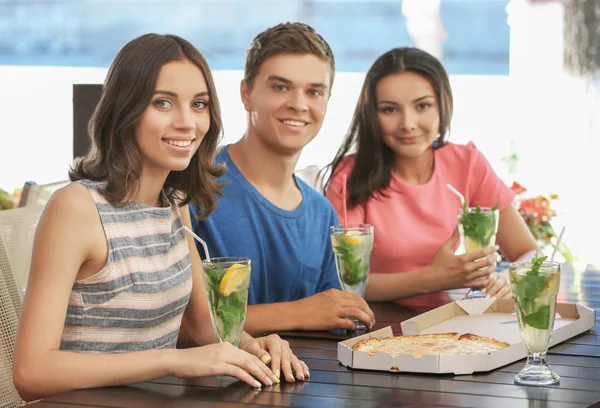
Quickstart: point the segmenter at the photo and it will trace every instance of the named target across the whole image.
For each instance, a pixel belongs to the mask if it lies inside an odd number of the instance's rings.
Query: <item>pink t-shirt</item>
[[[487,160],[471,141],[466,145],[448,143],[441,148],[434,150],[434,171],[429,181],[421,185],[409,184],[392,173],[390,186],[385,192],[387,197],[377,195],[366,203],[347,210],[347,223],[366,223],[374,226],[374,243],[371,262],[371,273],[393,273],[419,270],[430,263],[442,245],[448,240],[457,224],[457,212],[461,206],[460,200],[445,185],[449,183],[461,192],[467,199],[469,206],[491,207],[498,203],[501,212],[511,204],[515,195],[496,174]],[[349,176],[355,161],[354,156],[347,156],[342,161],[331,181],[326,194],[342,221],[342,174]],[[431,300],[438,302],[446,302],[450,299],[444,291],[415,297],[397,302],[408,305],[426,304]]]

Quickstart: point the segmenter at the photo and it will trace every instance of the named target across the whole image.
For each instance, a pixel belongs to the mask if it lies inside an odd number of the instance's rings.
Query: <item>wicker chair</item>
[[[20,406],[24,404],[15,389],[12,378],[13,355],[21,306],[30,266],[33,240],[34,233],[43,207],[39,206],[32,206],[22,208],[0,211],[0,351],[0,408],[10,408]]]
[[[69,179],[41,185],[32,182],[28,182],[24,185],[19,207],[42,206],[46,204],[53,192],[62,187],[70,183]]]

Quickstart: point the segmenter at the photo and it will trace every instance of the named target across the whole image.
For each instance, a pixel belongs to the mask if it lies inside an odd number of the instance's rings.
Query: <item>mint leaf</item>
[[[542,274],[540,271],[547,256],[541,257],[534,257],[531,262],[531,266],[524,275],[518,275],[513,271],[510,272],[511,285],[513,289],[513,293],[517,302],[520,315],[524,324],[537,329],[544,330],[549,329],[551,318],[549,305],[543,305],[537,306],[535,301],[546,288],[548,282],[552,275]]]
[[[233,293],[229,296],[225,297],[219,295],[219,304],[216,310],[216,314],[219,318],[222,328],[221,337],[224,339],[230,337],[233,326],[242,322],[245,316],[246,302],[246,293],[243,291]]]
[[[539,271],[543,264],[547,258],[547,256],[543,256],[541,257],[534,257],[531,261],[531,267],[529,271],[528,270],[527,275],[535,275],[539,274]]]
[[[520,292],[521,298],[527,301],[532,301],[537,298],[539,294],[543,291],[547,283],[549,278],[543,275],[524,275],[518,284],[520,288]]]
[[[365,260],[360,258],[356,259],[355,248],[353,244],[347,242],[343,239],[336,240],[339,245],[334,245],[334,249],[336,252],[336,256],[341,255],[342,257],[342,261],[338,267],[342,267],[345,266],[345,270],[339,271],[340,277],[343,283],[350,286],[354,286],[366,280],[370,266],[369,262],[365,262]]]
[[[550,305],[543,305],[538,308],[536,312],[530,314],[523,317],[526,324],[537,329],[544,330],[548,329],[550,324]]]
[[[206,268],[208,269],[204,269],[205,284],[207,287],[207,289],[215,290],[219,289],[221,279],[224,276],[225,270],[221,269],[210,269]]]
[[[460,221],[463,227],[464,236],[476,242],[483,247],[487,247],[494,244],[492,239],[496,232],[496,213],[485,213],[479,205],[473,211],[467,211],[466,202],[463,205],[463,213],[461,216]],[[493,210],[498,209],[497,203],[492,209]]]
[[[514,273],[511,274],[511,278],[514,282],[513,289],[515,297],[521,301],[532,302],[544,289],[551,275],[540,274],[540,268],[547,257],[533,258],[531,262],[531,266],[525,275],[519,277]]]
[[[209,298],[209,304],[212,308],[213,317],[216,319],[216,323],[221,339],[225,340],[230,337],[234,325],[241,323],[244,320],[247,300],[247,291],[243,290],[235,292],[227,296],[222,296],[219,289],[221,281],[226,272],[226,269],[220,268],[205,268],[204,271],[205,284]]]

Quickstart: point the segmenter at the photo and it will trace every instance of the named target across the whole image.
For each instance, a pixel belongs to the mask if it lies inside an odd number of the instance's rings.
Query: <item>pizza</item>
[[[483,337],[468,333],[461,335],[457,333],[443,333],[441,334],[430,334],[401,336],[381,338],[371,338],[360,341],[353,346],[353,351],[359,351],[366,352],[373,356],[378,353],[387,353],[392,355],[409,354],[416,358],[419,358],[425,355],[433,355],[450,354],[454,355],[467,354],[482,354],[511,346],[508,343],[502,342],[490,337]]]

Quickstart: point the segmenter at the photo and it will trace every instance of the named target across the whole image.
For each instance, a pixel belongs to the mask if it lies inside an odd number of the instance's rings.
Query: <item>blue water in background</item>
[[[108,67],[120,47],[135,37],[148,32],[173,33],[188,39],[198,47],[207,59],[212,69],[243,69],[245,51],[254,36],[266,28],[285,21],[301,21],[311,25],[329,42],[334,52],[337,71],[364,72],[379,55],[394,47],[414,45],[406,29],[405,20],[401,12],[401,1],[377,0],[173,0],[0,0],[0,65],[31,65]],[[444,55],[443,63],[451,74],[508,75],[509,30],[505,8],[509,0],[442,0],[441,15],[448,37],[443,44]]]

